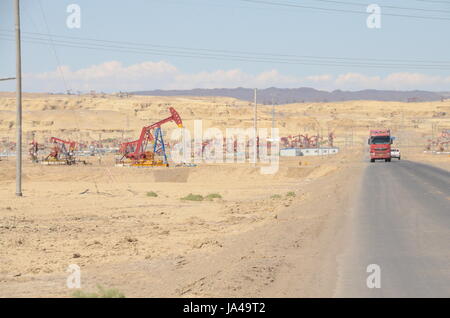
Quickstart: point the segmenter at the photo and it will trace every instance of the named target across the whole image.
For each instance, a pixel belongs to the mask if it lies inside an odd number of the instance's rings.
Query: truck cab
[[[370,161],[375,163],[375,160],[383,160],[386,162],[391,162],[391,149],[392,139],[390,134],[390,130],[371,130],[369,140],[368,138],[368,143],[370,147]]]

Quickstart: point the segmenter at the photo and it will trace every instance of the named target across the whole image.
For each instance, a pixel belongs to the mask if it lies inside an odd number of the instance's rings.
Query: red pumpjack
[[[153,124],[142,128],[140,136],[138,140],[123,143],[120,145],[119,152],[122,156],[117,163],[122,165],[143,166],[168,166],[164,142],[162,137],[161,126],[166,123],[170,122],[174,122],[179,128],[183,127],[181,118],[177,112],[172,106],[169,110],[171,114],[169,117]],[[147,151],[147,145],[153,141],[153,151]],[[155,156],[158,153],[162,153],[164,159],[157,160]]]
[[[42,163],[53,164],[64,164],[71,165],[76,164],[77,161],[74,153],[79,143],[72,141],[68,141],[55,137],[51,137],[49,142],[53,144],[52,150],[49,155],[45,159]],[[81,161],[83,164],[87,162]]]

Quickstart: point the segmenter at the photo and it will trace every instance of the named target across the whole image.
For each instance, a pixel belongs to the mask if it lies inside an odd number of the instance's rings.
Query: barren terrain
[[[449,170],[450,156],[424,153],[427,141],[438,128],[450,128],[450,102],[414,103],[356,101],[341,103],[294,104],[277,106],[276,124],[282,136],[290,134],[334,132],[340,153],[336,156],[281,158],[279,171],[272,175],[264,175],[250,163],[200,164],[195,167],[143,168],[115,167],[113,156],[89,157],[90,165],[48,166],[30,163],[25,156],[23,188],[24,198],[14,196],[14,156],[0,160],[0,296],[69,297],[74,291],[66,287],[67,267],[74,263],[81,267],[82,290],[94,291],[97,285],[120,290],[128,297],[251,296],[332,296],[337,278],[337,255],[343,243],[343,225],[350,212],[366,162],[364,155],[369,128],[386,127],[392,129],[405,159],[427,162]],[[43,142],[54,136],[88,142],[104,138],[136,139],[141,127],[168,116],[167,107],[174,106],[180,114],[186,127],[192,129],[194,119],[202,119],[204,128],[252,127],[253,108],[249,103],[227,98],[136,97],[124,98],[109,96],[56,96],[36,94],[24,96],[24,131],[29,142],[34,132],[36,140]],[[14,97],[10,94],[0,93],[0,137],[10,141],[14,140]],[[260,106],[260,127],[272,127],[271,106]],[[222,197],[200,201],[181,200],[190,193],[203,195],[218,194]],[[148,192],[155,192],[157,196],[149,196]]]
[[[31,141],[34,132],[36,141],[45,142],[53,135],[82,142],[89,142],[109,138],[116,138],[128,140],[135,140],[143,126],[151,124],[169,116],[168,107],[172,106],[178,111],[186,127],[193,132],[194,120],[202,120],[204,129],[212,127],[223,129],[233,127],[253,127],[253,107],[251,103],[231,98],[133,96],[125,98],[109,95],[84,95],[78,96],[35,94],[25,94],[23,103],[24,107],[24,130],[27,141]],[[328,132],[334,132],[336,136],[335,144],[342,147],[352,144],[365,144],[369,129],[384,127],[391,129],[400,146],[407,147],[416,145],[425,146],[427,139],[450,127],[450,100],[445,101],[416,103],[366,101],[352,101],[337,103],[300,103],[275,106],[275,126],[280,129],[280,136],[303,134],[320,134],[326,136]],[[0,92],[0,138],[6,138],[10,141],[14,141],[15,101],[14,94]],[[272,128],[272,105],[258,105],[258,127]],[[177,126],[168,124],[164,129],[168,132]]]

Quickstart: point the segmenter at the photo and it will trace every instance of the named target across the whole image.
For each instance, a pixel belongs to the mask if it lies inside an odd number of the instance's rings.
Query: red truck
[[[375,163],[375,160],[385,160],[385,162],[391,162],[391,149],[392,139],[390,134],[390,130],[371,130],[369,140],[368,138],[368,143],[370,147],[370,161]]]

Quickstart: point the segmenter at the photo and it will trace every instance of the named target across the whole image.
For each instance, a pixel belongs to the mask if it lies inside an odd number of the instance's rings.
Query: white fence
[[[310,156],[331,155],[336,154],[339,152],[339,148],[334,147],[330,147],[328,148],[289,148],[281,149],[280,152],[280,156],[286,157],[295,156]]]

